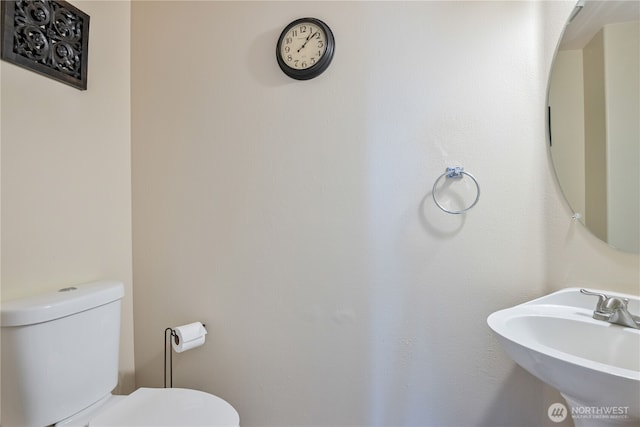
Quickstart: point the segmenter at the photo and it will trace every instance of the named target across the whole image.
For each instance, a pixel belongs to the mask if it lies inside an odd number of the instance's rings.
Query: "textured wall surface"
[[[484,321],[491,312],[573,284],[638,293],[638,256],[615,252],[572,223],[549,164],[544,131],[547,75],[562,27],[573,6],[568,2],[135,2],[132,6],[132,128],[136,385],[162,386],[162,350],[159,338],[165,327],[200,320],[208,325],[206,346],[174,356],[174,385],[206,390],[225,398],[239,410],[242,425],[473,426],[551,425],[546,409],[561,397],[509,361]],[[301,82],[288,79],[275,64],[275,42],[286,23],[303,16],[316,16],[331,25],[336,39],[336,55],[329,69],[317,79]],[[482,189],[480,203],[465,216],[445,214],[434,205],[430,188],[447,166],[462,166],[475,175]],[[464,203],[474,196],[474,186],[468,180],[452,183],[444,196],[456,195]]]

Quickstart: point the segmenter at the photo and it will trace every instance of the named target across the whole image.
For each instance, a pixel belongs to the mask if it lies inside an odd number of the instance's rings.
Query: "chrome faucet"
[[[592,292],[585,289],[581,289],[580,292],[586,295],[599,297],[592,317],[597,320],[607,321],[607,322],[633,328],[640,329],[640,317],[632,315],[628,310],[629,299],[612,296],[608,296],[604,294]]]

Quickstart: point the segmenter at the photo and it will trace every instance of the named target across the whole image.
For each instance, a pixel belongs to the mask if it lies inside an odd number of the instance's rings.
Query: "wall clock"
[[[287,25],[282,32],[277,42],[276,51],[277,62],[284,73],[293,79],[306,80],[316,77],[327,69],[333,57],[335,43],[332,31],[324,22],[315,18],[300,18]]]

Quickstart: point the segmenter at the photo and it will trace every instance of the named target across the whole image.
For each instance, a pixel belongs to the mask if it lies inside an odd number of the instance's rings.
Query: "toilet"
[[[229,403],[219,397],[200,391],[181,388],[140,388],[127,396],[117,396],[110,394],[118,382],[118,367],[121,299],[124,295],[124,285],[117,281],[98,281],[61,289],[36,296],[3,302],[0,309],[2,382],[1,389],[1,426],[6,427],[42,427],[51,425],[68,427],[165,426],[239,426],[239,414]]]

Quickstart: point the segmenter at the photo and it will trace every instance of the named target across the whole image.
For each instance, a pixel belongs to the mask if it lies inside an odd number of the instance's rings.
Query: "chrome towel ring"
[[[474,207],[478,203],[480,195],[480,188],[479,184],[473,175],[467,172],[461,167],[448,167],[445,172],[437,178],[433,186],[432,192],[432,196],[435,203],[441,210],[447,213],[452,214],[462,214]],[[438,184],[443,177],[450,178],[463,178],[463,175],[465,175],[472,179],[476,186],[477,190],[477,194],[475,199],[472,204],[465,208],[460,210],[450,210],[444,207],[438,200],[436,196],[436,189]]]

